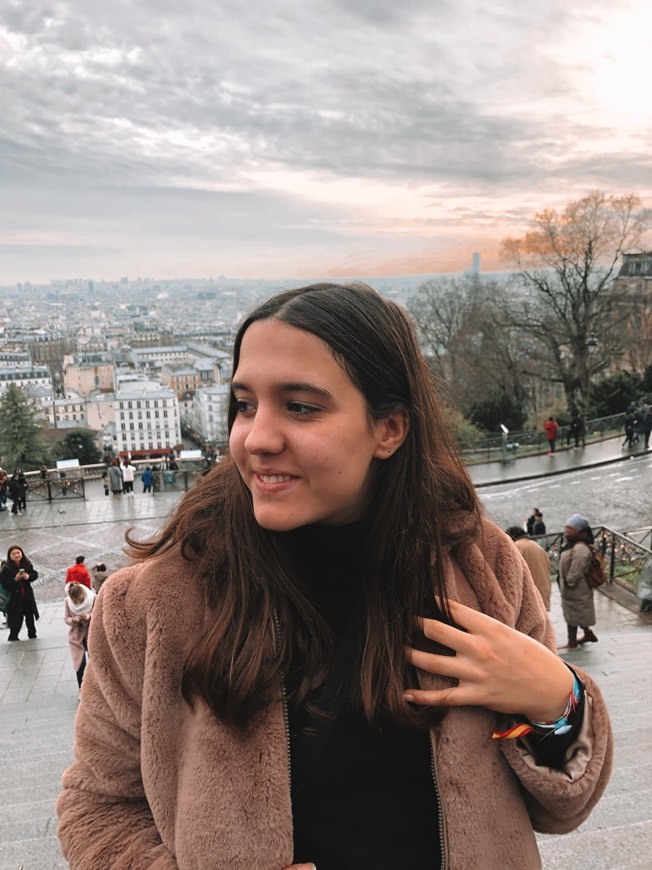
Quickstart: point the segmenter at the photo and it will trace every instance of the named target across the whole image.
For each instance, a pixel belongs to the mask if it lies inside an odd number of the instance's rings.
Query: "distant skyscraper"
[[[472,270],[471,270],[473,274],[480,274],[480,253],[475,251],[472,255]]]

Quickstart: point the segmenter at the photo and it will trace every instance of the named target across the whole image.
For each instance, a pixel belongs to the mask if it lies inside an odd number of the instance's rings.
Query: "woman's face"
[[[18,565],[21,561],[23,557],[23,551],[19,548],[13,548],[9,554],[11,561]]]
[[[374,458],[385,459],[389,455],[383,440],[387,428],[386,421],[370,423],[365,399],[336,360],[330,347],[314,335],[274,319],[253,322],[242,339],[238,367],[233,379],[232,389],[239,409],[234,421],[230,437],[231,454],[245,483],[252,493],[254,513],[259,525],[271,530],[286,531],[312,523],[343,524],[358,519],[365,511]]]

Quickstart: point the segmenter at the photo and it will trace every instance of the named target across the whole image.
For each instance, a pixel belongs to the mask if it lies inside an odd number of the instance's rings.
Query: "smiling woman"
[[[91,663],[85,675],[76,725],[75,761],[65,774],[58,805],[60,838],[71,867],[137,867],[281,870],[315,865],[321,870],[469,867],[532,868],[541,866],[533,829],[561,834],[583,822],[605,788],[611,767],[611,730],[600,691],[589,677],[558,659],[552,629],[527,567],[509,538],[481,517],[473,488],[441,421],[436,392],[406,313],[364,285],[320,284],[281,293],[251,312],[236,336],[229,412],[230,454],[189,491],[161,533],[150,542],[129,541],[139,563],[105,582],[94,612],[90,640]]]

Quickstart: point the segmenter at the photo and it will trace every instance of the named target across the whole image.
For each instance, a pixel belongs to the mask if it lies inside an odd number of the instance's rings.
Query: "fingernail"
[[[406,702],[411,703],[415,701],[415,697],[413,694],[409,693],[405,693],[404,692],[403,697]]]

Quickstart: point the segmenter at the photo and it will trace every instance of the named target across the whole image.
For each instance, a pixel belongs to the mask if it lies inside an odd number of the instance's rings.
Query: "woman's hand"
[[[317,870],[316,865],[310,863],[308,864],[298,864],[292,865],[284,870]]]
[[[453,650],[456,656],[439,655],[408,648],[406,658],[415,668],[456,679],[459,685],[439,690],[410,690],[404,694],[407,701],[422,705],[463,706],[481,706],[505,714],[522,715],[534,721],[553,721],[562,716],[573,685],[573,674],[555,653],[526,635],[486,615],[454,601],[449,601],[450,612],[456,623],[466,631],[426,618],[418,620],[426,637]]]

